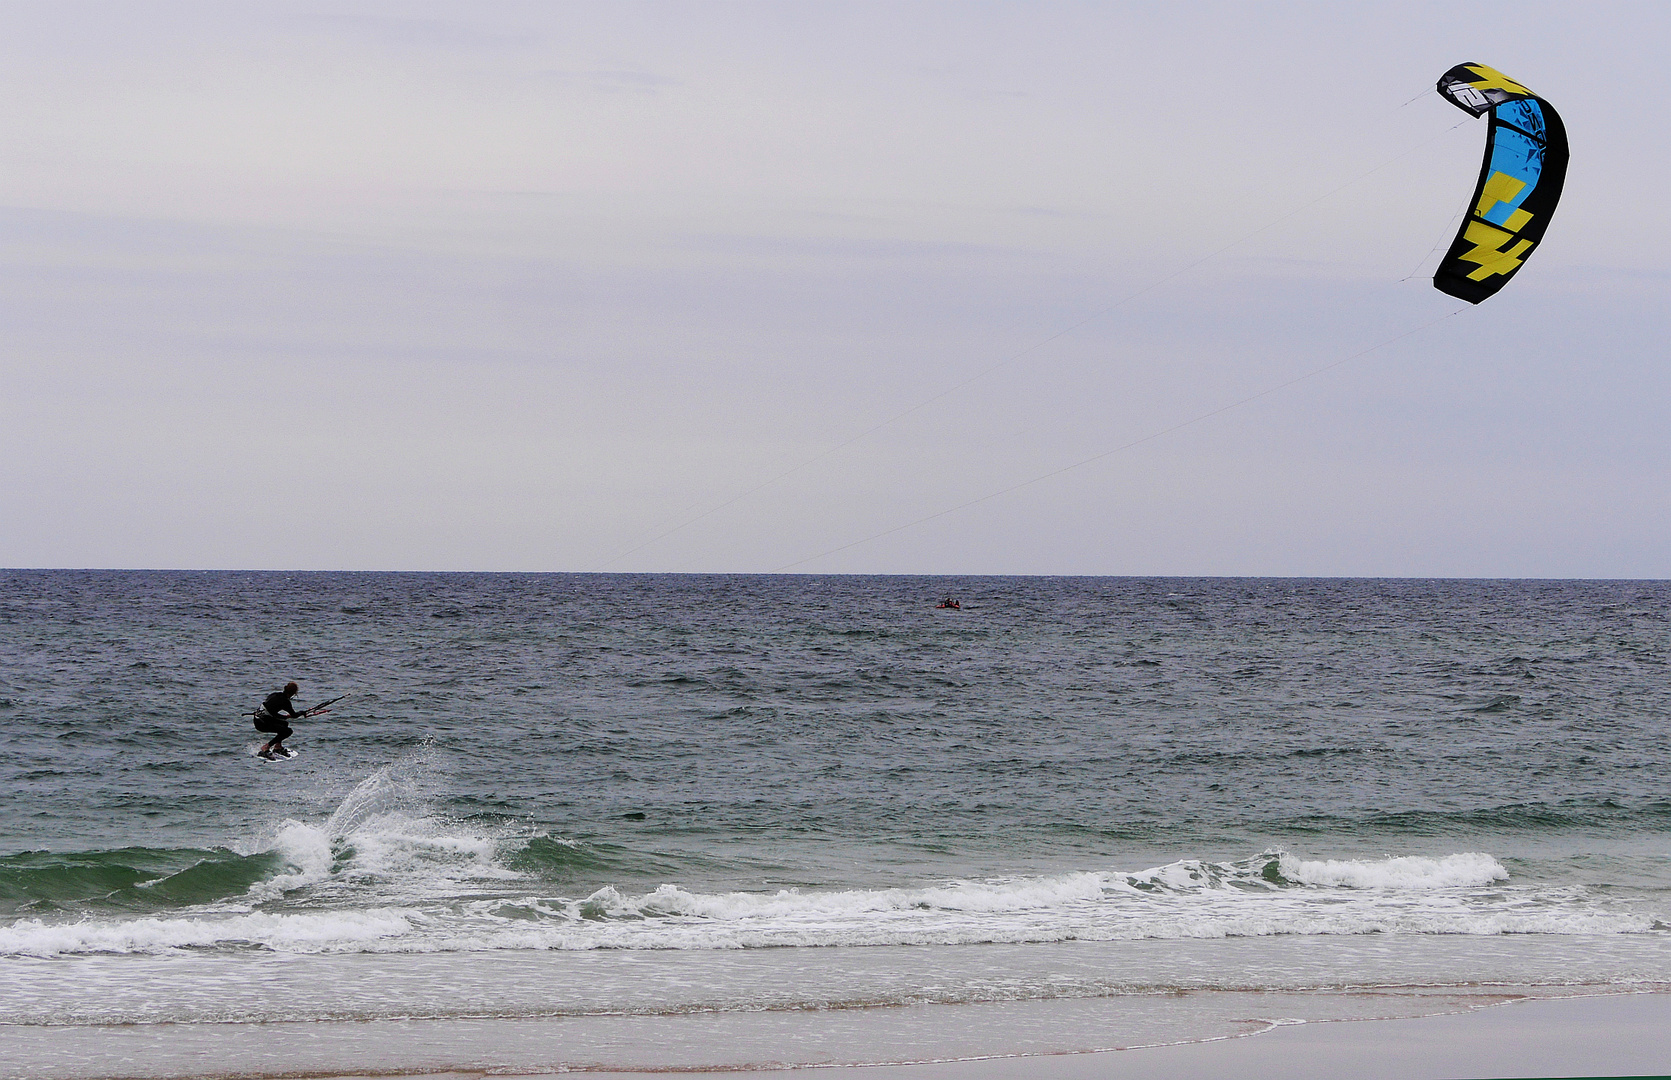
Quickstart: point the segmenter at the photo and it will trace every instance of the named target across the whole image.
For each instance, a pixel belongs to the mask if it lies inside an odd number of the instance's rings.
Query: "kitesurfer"
[[[298,718],[302,715],[293,708],[292,699],[299,691],[298,683],[292,681],[286,683],[283,689],[269,694],[254,715],[254,725],[257,730],[274,735],[258,752],[258,756],[269,759],[290,756],[283,746],[283,740],[295,733],[285,720]]]

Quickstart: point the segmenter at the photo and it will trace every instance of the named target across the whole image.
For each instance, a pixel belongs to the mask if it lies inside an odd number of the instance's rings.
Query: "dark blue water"
[[[1648,985],[1671,980],[1670,584],[1585,582],[6,571],[0,579],[0,960],[16,989],[0,992],[0,1021],[50,1023],[561,1015],[629,1008],[651,1014],[836,1005],[1093,998],[1140,989],[1290,990],[1331,986]],[[351,693],[327,715],[296,722],[295,761],[261,763],[248,711],[288,678],[303,684],[299,704]],[[342,999],[344,963],[381,989]]]

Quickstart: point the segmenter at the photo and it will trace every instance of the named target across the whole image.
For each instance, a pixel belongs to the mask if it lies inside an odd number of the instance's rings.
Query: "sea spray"
[[[282,854],[289,869],[249,890],[252,903],[285,897],[313,902],[321,891],[345,898],[371,893],[388,902],[468,898],[480,883],[520,879],[525,875],[495,861],[505,840],[438,815],[429,787],[431,763],[426,746],[393,764],[376,769],[347,793],[322,826],[288,819],[273,832],[273,850]]]

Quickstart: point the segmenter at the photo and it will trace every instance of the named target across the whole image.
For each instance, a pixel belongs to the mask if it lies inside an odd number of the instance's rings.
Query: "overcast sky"
[[[1671,577],[1670,150],[1664,121],[1671,10],[1660,4],[720,3],[29,3],[0,6],[0,566],[93,567],[1619,577]],[[1476,180],[1485,130],[1432,92],[1438,74],[1464,60],[1492,64],[1551,100],[1567,120],[1573,155],[1566,196],[1542,246],[1503,293],[1475,309],[1434,291],[1428,279]],[[1205,419],[975,506],[896,528],[1199,418]]]

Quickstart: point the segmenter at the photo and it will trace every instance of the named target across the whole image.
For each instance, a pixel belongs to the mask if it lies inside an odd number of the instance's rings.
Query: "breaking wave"
[[[1604,908],[1578,890],[1513,887],[1501,862],[1480,852],[1358,860],[1314,860],[1275,850],[1233,863],[1186,859],[1138,871],[1100,870],[891,888],[708,892],[670,883],[639,893],[606,883],[569,896],[548,892],[552,879],[611,862],[561,838],[468,835],[403,806],[387,773],[361,784],[323,826],[287,821],[274,831],[270,846],[244,856],[228,850],[159,852],[126,851],[54,857],[39,852],[4,860],[5,889],[12,903],[29,893],[52,910],[23,915],[0,929],[0,955],[35,956],[215,949],[309,953],[633,949],[666,950],[1367,934],[1633,933],[1657,928],[1652,918]],[[132,912],[136,893],[154,899],[151,911]]]
[[[1662,928],[1651,916],[1610,906],[1580,887],[1516,886],[1499,860],[1483,852],[1323,861],[1276,849],[1232,863],[1185,859],[1141,870],[1093,869],[1057,874],[928,883],[906,887],[706,891],[677,882],[679,865],[669,857],[647,856],[623,876],[632,854],[543,835],[514,835],[468,828],[431,813],[413,777],[387,766],[357,785],[323,824],[285,820],[249,849],[130,849],[62,855],[36,851],[0,859],[0,898],[11,921],[0,928],[0,955],[39,956],[214,949],[310,953],[634,949],[663,950],[1250,937],[1268,935],[1630,933]],[[648,870],[675,880],[638,892],[616,883]]]

